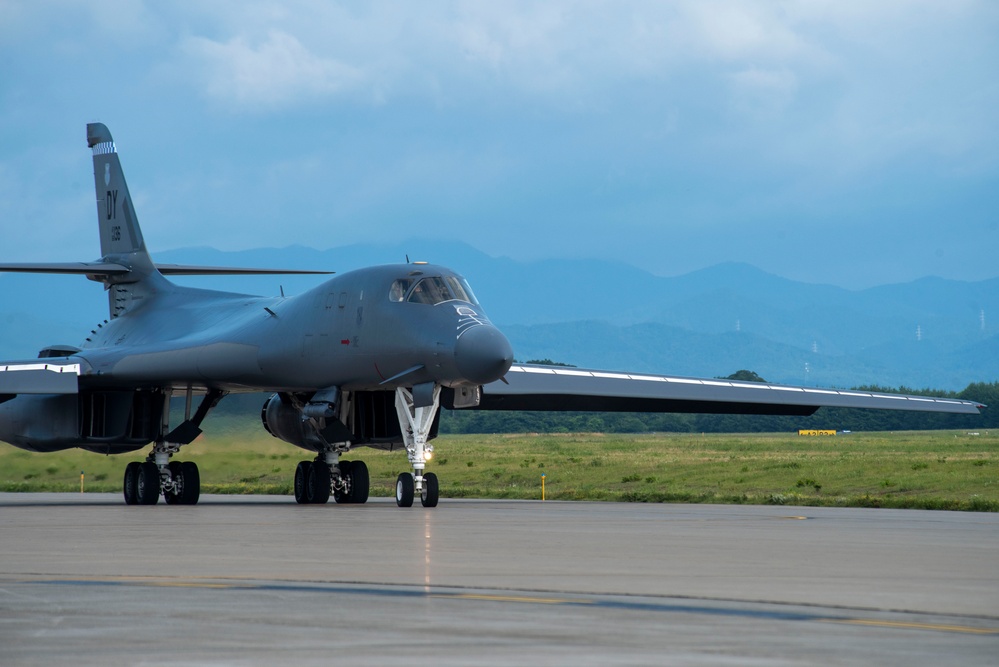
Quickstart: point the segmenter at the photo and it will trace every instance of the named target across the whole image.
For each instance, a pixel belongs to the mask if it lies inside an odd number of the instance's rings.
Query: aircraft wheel
[[[307,489],[312,465],[312,461],[301,461],[298,465],[296,469],[294,481],[294,491],[296,502],[300,504],[306,504],[310,502]]]
[[[353,462],[349,461],[340,461],[339,466],[341,477],[346,483],[346,490],[339,489],[333,490],[333,496],[336,503],[341,504],[347,504],[353,502],[352,497],[353,484],[351,474]]]
[[[141,464],[138,462],[131,462],[127,464],[124,472],[123,487],[124,498],[126,505],[133,505],[138,504],[137,493],[137,487],[138,469]]]
[[[136,494],[137,504],[146,505],[153,505],[158,502],[160,494],[160,479],[159,470],[155,463],[147,461],[140,464],[137,471]]]
[[[397,477],[396,492],[396,502],[399,507],[412,507],[415,494],[415,482],[412,474],[408,473],[402,473]]]
[[[366,503],[369,495],[369,473],[366,464],[362,461],[353,461],[350,470],[350,502],[360,504]]]
[[[307,490],[308,502],[316,504],[324,504],[328,502],[331,492],[331,476],[329,467],[323,463],[313,463],[308,477]]]
[[[183,479],[182,464],[177,461],[171,461],[168,465],[172,479],[180,481],[182,490],[184,482]],[[176,493],[171,489],[166,489],[163,494],[164,499],[168,505],[182,504],[182,499],[181,495]]]
[[[182,479],[182,490],[179,503],[187,505],[196,505],[200,497],[200,473],[197,465],[193,462],[182,462],[180,465],[180,472]]]
[[[439,496],[439,485],[437,476],[433,473],[426,473],[423,478],[423,485],[421,495],[421,502],[424,507],[432,508],[438,506]]]

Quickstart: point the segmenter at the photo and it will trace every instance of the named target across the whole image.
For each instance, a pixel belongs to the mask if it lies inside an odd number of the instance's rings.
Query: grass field
[[[853,506],[999,511],[999,432],[932,431],[928,432],[859,433],[807,438],[793,434],[707,435],[679,434],[546,434],[442,436],[435,441],[436,455],[427,467],[441,477],[441,497],[508,498],[540,498],[543,473],[547,499],[658,502],[684,502]],[[222,419],[211,423],[210,432],[183,450],[180,459],[199,463],[204,493],[290,493],[295,466],[309,454],[273,438],[251,425]],[[51,454],[34,454],[0,443],[0,491],[79,491],[82,470],[87,492],[119,492],[125,463],[144,458],[139,454],[106,456],[75,450]],[[392,496],[396,474],[407,469],[405,453],[360,449],[345,458],[363,458],[370,468],[372,495]]]

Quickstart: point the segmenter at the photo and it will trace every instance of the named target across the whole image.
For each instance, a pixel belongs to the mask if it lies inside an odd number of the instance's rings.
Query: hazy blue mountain
[[[346,246],[323,251],[301,247],[224,252],[202,246],[155,254],[156,261],[170,263],[299,268],[342,272],[369,265],[423,260],[448,265],[466,274],[492,320],[508,332],[519,360],[546,357],[578,365],[703,376],[726,375],[741,368],[753,369],[771,381],[848,386],[871,383],[960,389],[972,381],[999,379],[999,278],[972,283],[928,277],[913,282],[855,291],[788,280],[742,263],[727,263],[675,277],[655,276],[620,262],[563,259],[523,262],[489,256],[462,243],[416,240],[390,244]],[[106,296],[99,285],[78,277],[0,273],[0,358],[33,357],[41,347],[53,343],[78,344],[107,313]],[[324,280],[322,276],[177,277],[184,284],[256,294],[300,293]]]

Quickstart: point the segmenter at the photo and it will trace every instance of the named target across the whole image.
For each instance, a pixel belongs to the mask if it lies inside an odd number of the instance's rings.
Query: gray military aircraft
[[[822,406],[895,409],[976,414],[984,406],[970,401],[743,382],[515,364],[507,338],[490,322],[465,279],[449,268],[422,263],[371,267],[335,276],[298,296],[262,297],[177,286],[164,276],[183,274],[327,273],[310,271],[155,264],[148,255],[112,136],[102,123],[87,125],[87,141],[93,152],[101,258],[88,263],[0,263],[1,271],[82,274],[106,287],[110,315],[78,346],[46,346],[35,360],[0,362],[0,440],[31,451],[49,452],[76,447],[104,454],[132,452],[153,444],[145,461],[128,463],[123,474],[126,504],[156,504],[161,494],[168,504],[195,504],[201,492],[197,464],[170,459],[196,438],[209,411],[229,392],[273,392],[262,407],[263,426],[274,436],[316,454],[298,464],[293,482],[298,503],[364,503],[369,495],[369,474],[363,461],[340,459],[355,447],[405,448],[412,471],[397,476],[396,504],[409,507],[418,493],[425,507],[437,506],[440,488],[436,475],[425,470],[437,432],[441,406],[453,409],[645,411],[809,415]],[[170,400],[176,395],[185,397],[184,421],[170,428]]]

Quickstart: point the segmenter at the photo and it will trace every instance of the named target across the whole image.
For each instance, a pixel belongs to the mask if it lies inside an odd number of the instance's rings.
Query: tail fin
[[[158,288],[164,287],[170,283],[159,273],[148,254],[112,136],[107,127],[101,123],[87,124],[87,144],[92,148],[100,241],[103,263],[111,262],[126,267],[126,272],[93,276],[107,286],[110,317],[115,318],[130,310]]]
[[[113,139],[107,127],[101,123],[87,124],[87,143],[93,150],[93,160],[101,250],[102,256],[140,254],[148,258],[144,242]]]
[[[287,274],[328,274],[333,272],[296,269],[237,268],[185,265],[155,265],[148,254],[111,133],[103,123],[87,124],[87,141],[93,152],[96,199],[102,258],[89,262],[36,262],[0,263],[0,272],[52,273],[85,275],[90,279],[104,284],[109,293],[110,315],[117,317],[140,303],[149,295],[173,288],[173,284],[163,275],[264,275]]]

